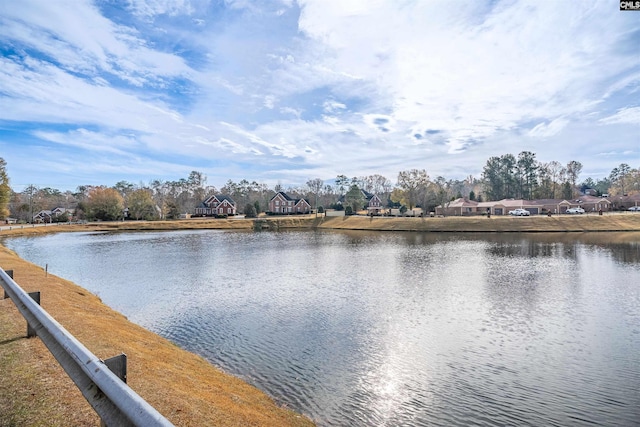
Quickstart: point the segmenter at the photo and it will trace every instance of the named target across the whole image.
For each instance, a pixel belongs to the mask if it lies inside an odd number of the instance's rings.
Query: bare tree
[[[337,176],[335,180],[336,188],[339,192],[340,196],[344,195],[346,188],[349,184],[349,180],[346,175],[341,174]]]
[[[442,212],[446,217],[446,210],[450,204],[453,193],[453,189],[451,185],[451,181],[447,181],[444,177],[438,176],[435,181],[431,184],[432,192],[434,196],[436,205],[442,206]]]
[[[627,194],[626,193],[626,183],[630,175],[631,169],[629,165],[625,163],[622,163],[611,171],[609,178],[614,185],[618,187],[616,193],[623,195]]]
[[[318,198],[324,184],[323,180],[319,178],[314,178],[316,179],[311,179],[306,182],[306,184],[309,190],[315,197],[314,210],[315,208],[317,212],[318,204]]]
[[[403,171],[399,172],[398,176],[397,185],[398,189],[401,190],[404,199],[410,210],[415,206],[420,192],[425,190],[428,186],[429,182],[429,177],[426,170],[411,169],[413,170]]]
[[[560,183],[564,182],[564,177],[566,174],[566,169],[559,162],[555,161],[548,162],[548,168],[551,186],[550,190],[551,198],[557,198],[558,196]]]
[[[583,166],[580,162],[576,161],[571,161],[566,165],[567,177],[568,181],[571,185],[571,198],[575,194],[577,181],[580,174],[582,170]]]

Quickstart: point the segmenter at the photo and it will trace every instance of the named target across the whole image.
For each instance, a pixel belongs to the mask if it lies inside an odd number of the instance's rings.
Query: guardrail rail
[[[106,363],[93,354],[40,306],[38,293],[38,302],[26,292],[13,280],[13,275],[0,268],[0,284],[4,289],[6,297],[10,297],[28,324],[28,336],[37,335],[64,369],[99,416],[105,426],[174,426],[168,420],[134,391],[113,372],[109,368]]]

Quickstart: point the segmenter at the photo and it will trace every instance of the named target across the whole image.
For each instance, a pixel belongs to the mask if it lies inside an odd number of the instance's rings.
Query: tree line
[[[556,161],[546,162],[536,161],[535,154],[529,151],[522,151],[517,157],[511,154],[507,154],[490,158],[484,167],[482,174],[482,180],[485,196],[490,200],[499,200],[507,198],[526,199],[571,199],[590,190],[598,196],[607,195],[623,195],[640,192],[640,169],[633,169],[627,164],[623,163],[613,169],[608,177],[602,178],[596,181],[589,177],[580,184],[578,180],[584,166],[580,162],[573,160],[564,165]]]
[[[509,198],[540,199],[573,198],[589,189],[600,195],[632,194],[640,191],[640,171],[624,163],[613,169],[608,177],[597,180],[587,178],[578,182],[583,166],[579,161],[571,161],[564,165],[556,161],[546,163],[537,161],[535,152],[523,151],[517,155],[507,154],[488,158],[480,178],[469,176],[462,180],[448,179],[442,176],[431,178],[425,169],[412,169],[399,172],[395,182],[379,174],[350,178],[342,173],[332,180],[310,179],[303,185],[284,188],[280,183],[272,187],[265,184],[244,179],[237,182],[229,180],[220,188],[207,184],[207,177],[202,172],[192,171],[188,177],[173,181],[156,180],[136,184],[122,180],[111,187],[84,185],[78,186],[75,191],[60,191],[54,188],[30,185],[20,192],[14,192],[9,185],[5,160],[0,157],[0,218],[12,217],[24,222],[31,222],[35,213],[60,207],[75,210],[75,218],[91,220],[119,220],[126,216],[131,219],[177,219],[183,214],[191,214],[210,194],[225,194],[233,198],[240,213],[252,216],[268,210],[268,202],[277,191],[285,191],[293,198],[304,198],[314,207],[360,210],[366,202],[363,191],[377,195],[386,207],[410,210],[419,207],[426,211],[460,197],[478,201]],[[65,221],[69,218],[63,214],[56,220]]]

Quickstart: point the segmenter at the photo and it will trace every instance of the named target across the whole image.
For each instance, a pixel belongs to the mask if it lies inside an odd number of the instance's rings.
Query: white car
[[[585,212],[586,211],[582,208],[580,207],[576,207],[574,208],[570,208],[566,210],[566,213],[569,214],[584,214]]]
[[[640,212],[640,206],[633,206],[628,209],[630,211]]]
[[[529,216],[530,214],[530,212],[529,211],[524,209],[518,208],[519,209],[512,210],[508,212],[510,214],[508,215],[519,216]]]

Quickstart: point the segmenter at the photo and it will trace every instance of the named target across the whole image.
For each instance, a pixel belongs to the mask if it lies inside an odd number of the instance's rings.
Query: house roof
[[[229,195],[219,194],[215,197],[221,202],[225,200],[232,204],[235,204],[235,202]]]
[[[375,196],[376,196],[375,194],[367,192],[366,190],[362,189],[361,191],[365,197],[367,201],[368,201],[374,197]]]
[[[367,202],[368,202],[374,197],[378,197],[376,198],[380,199],[376,194],[367,192],[366,190],[362,189],[360,189],[361,192]],[[347,195],[342,195],[338,198],[338,202],[342,204],[344,203],[346,196]]]
[[[51,216],[54,214],[60,214],[68,212],[72,214],[73,214],[74,210],[61,207],[57,207],[51,210],[41,210],[35,214],[34,213],[34,217],[37,216]]]
[[[200,207],[208,207],[208,206],[214,198],[217,199],[219,203],[221,203],[225,200],[234,205],[235,205],[235,201],[228,195],[222,194],[213,194],[215,195],[211,195],[204,200],[199,206]]]
[[[613,203],[619,203],[626,204],[633,203],[631,204],[640,203],[640,193],[635,193],[637,194],[633,194],[624,196],[625,195],[619,196],[621,195],[611,196],[607,198]]]
[[[547,205],[572,204],[572,203],[566,200],[562,199],[536,199],[532,200],[516,199],[503,199],[498,201],[493,201],[481,202],[477,204],[477,208],[484,208],[496,206],[503,206],[507,208],[512,208],[535,207]]]
[[[584,195],[574,201],[577,203],[611,203],[611,201],[606,198],[595,196],[588,195]]]
[[[540,205],[552,205],[567,204],[571,204],[570,202],[564,199],[537,199],[529,201],[531,204]]]
[[[481,202],[477,204],[477,207],[491,207],[499,205],[501,206],[513,208],[521,208],[524,206],[531,206],[534,204],[529,201],[521,199],[504,199],[497,201]]]
[[[279,195],[283,198],[288,201],[294,201],[297,199],[292,198],[284,192],[282,191],[278,191],[270,200],[270,201],[274,199]]]
[[[476,201],[472,201],[465,198],[459,198],[450,202],[448,205],[449,208],[462,207],[477,207],[479,203]]]
[[[283,198],[288,201],[293,201],[295,206],[296,205],[302,201],[303,201],[311,206],[310,202],[303,198],[301,199],[295,199],[291,197],[284,192],[280,191],[275,194],[269,201],[273,201],[279,194]]]

